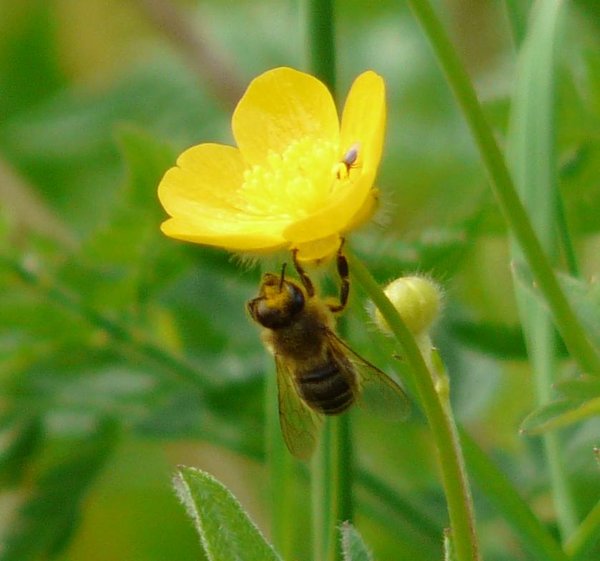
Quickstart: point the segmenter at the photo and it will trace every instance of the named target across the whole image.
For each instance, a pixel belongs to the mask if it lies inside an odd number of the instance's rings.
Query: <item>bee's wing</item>
[[[408,415],[410,408],[410,402],[406,394],[399,384],[374,365],[356,353],[349,345],[329,329],[328,338],[332,352],[337,356],[339,361],[343,363],[347,359],[343,357],[348,357],[357,370],[358,376],[358,384],[360,393],[359,402],[387,419],[403,419]]]
[[[280,424],[285,442],[289,450],[295,457],[305,460],[310,458],[316,446],[319,431],[322,421],[322,416],[307,405],[300,397],[294,384],[293,374],[282,359],[276,356],[275,358],[277,374],[279,413]]]

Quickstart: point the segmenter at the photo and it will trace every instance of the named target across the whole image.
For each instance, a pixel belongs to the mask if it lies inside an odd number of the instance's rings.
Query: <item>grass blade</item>
[[[557,251],[556,228],[559,210],[554,123],[554,72],[555,66],[554,55],[560,17],[561,0],[537,2],[531,13],[530,26],[519,54],[517,83],[512,105],[508,141],[508,151],[516,186],[531,218],[533,227],[547,255],[554,261]],[[545,406],[552,398],[552,386],[556,370],[556,336],[551,319],[545,307],[534,299],[517,282],[516,289],[517,299],[526,337],[528,351],[533,370],[538,406]],[[542,436],[558,520],[563,537],[570,535],[577,525],[574,505],[563,462],[559,435],[553,433]],[[516,262],[523,261],[522,249],[515,245],[512,251]]]

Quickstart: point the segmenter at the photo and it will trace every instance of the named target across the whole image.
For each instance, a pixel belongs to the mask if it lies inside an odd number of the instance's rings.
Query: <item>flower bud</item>
[[[442,290],[438,285],[428,278],[417,276],[401,277],[391,282],[383,291],[392,303],[413,335],[416,337],[427,332],[440,313],[442,306]],[[391,333],[388,325],[382,316],[379,310],[375,310],[375,321],[379,328],[386,333]]]

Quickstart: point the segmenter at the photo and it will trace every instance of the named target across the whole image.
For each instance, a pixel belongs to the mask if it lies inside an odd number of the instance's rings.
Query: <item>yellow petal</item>
[[[360,75],[353,84],[349,93],[343,113],[340,145],[342,149],[341,161],[348,150],[358,147],[357,157],[350,175],[352,179],[333,191],[326,204],[321,210],[303,219],[290,224],[283,232],[284,237],[294,242],[305,242],[332,235],[337,232],[348,230],[350,225],[354,223],[354,218],[368,201],[381,157],[385,127],[385,85],[382,78],[373,72],[369,71]]]
[[[227,220],[227,215],[234,219],[239,213],[234,206],[235,194],[243,182],[244,165],[239,151],[233,147],[216,144],[201,144],[185,151],[177,160],[177,167],[170,168],[163,177],[158,188],[158,195],[161,203],[169,215],[192,223],[202,220],[207,215],[214,218],[218,216],[223,220]]]
[[[370,70],[357,77],[352,86],[346,101],[342,117],[340,144],[343,153],[357,143],[359,147],[357,165],[361,167],[361,171],[375,176],[381,157],[385,132],[386,103],[385,96],[385,84],[382,77]]]
[[[314,77],[290,68],[283,67],[267,71],[253,80],[235,110],[232,119],[233,135],[245,161],[251,164],[263,164],[270,151],[280,154],[294,142],[306,137],[325,140],[337,143],[339,139],[339,122],[333,98],[324,84]]]
[[[369,193],[369,195],[362,206],[348,224],[346,229],[349,231],[358,228],[368,221],[376,211],[379,201],[379,192],[377,188],[372,188]]]
[[[294,243],[306,242],[327,237],[336,233],[348,230],[353,218],[363,206],[368,197],[373,181],[372,177],[361,175],[354,182],[350,184],[345,192],[338,191],[328,202],[328,204],[318,211],[305,218],[292,223],[283,230],[283,236]]]
[[[341,239],[337,234],[305,243],[300,243],[295,246],[298,250],[298,259],[303,262],[319,262],[335,254],[340,247]]]
[[[202,222],[202,230],[197,223],[190,224],[181,220],[169,219],[161,224],[161,229],[165,235],[173,238],[201,244],[222,247],[230,250],[249,251],[274,250],[287,245],[286,241],[275,235],[269,235],[261,228],[255,230],[240,228],[236,231],[227,231],[217,223]]]

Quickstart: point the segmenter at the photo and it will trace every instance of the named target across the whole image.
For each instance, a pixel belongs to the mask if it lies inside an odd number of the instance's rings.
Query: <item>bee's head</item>
[[[252,318],[262,326],[271,329],[276,329],[286,327],[293,321],[295,316],[303,310],[305,303],[305,296],[303,290],[296,284],[285,279],[285,263],[280,274],[266,273],[261,282],[258,296],[247,303],[248,310]]]

